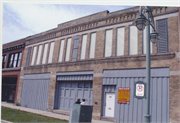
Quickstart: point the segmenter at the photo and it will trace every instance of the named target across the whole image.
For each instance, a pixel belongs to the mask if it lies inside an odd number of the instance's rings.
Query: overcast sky
[[[42,32],[52,29],[57,27],[58,24],[82,17],[96,13],[107,10],[110,12],[112,12],[128,8],[139,5],[160,6],[180,6],[180,0],[172,0],[174,1],[166,0],[152,0],[148,1],[136,0],[85,0],[87,1],[81,0],[27,0],[1,0],[4,2],[0,2],[0,5],[3,5],[2,22],[3,20],[2,32],[0,35],[0,37],[2,33],[2,44],[3,44],[17,40]],[[61,3],[62,4],[48,4],[51,2],[57,3],[57,1]],[[42,1],[47,4],[32,4],[32,2],[35,3],[42,3]],[[26,3],[28,4],[22,4],[22,2]],[[31,4],[26,2],[28,2],[31,1]],[[2,7],[0,6],[0,11]],[[124,6],[127,5],[129,6]],[[0,39],[1,41],[1,36]]]
[[[32,35],[52,29],[57,27],[58,24],[65,22],[85,16],[100,12],[105,10],[109,10],[109,12],[112,12],[132,7],[134,6],[110,5],[76,5],[70,4],[72,5],[58,4],[28,4],[8,3],[3,3],[3,40],[2,44],[4,44],[10,42],[27,37],[28,36]]]

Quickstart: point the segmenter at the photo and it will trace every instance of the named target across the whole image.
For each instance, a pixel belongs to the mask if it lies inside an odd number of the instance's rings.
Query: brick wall
[[[102,27],[97,28],[97,30],[89,30],[88,35],[86,49],[86,55],[85,60],[80,60],[81,47],[82,43],[82,35],[85,32],[78,33],[70,36],[66,36],[55,40],[55,44],[53,56],[53,62],[50,64],[37,65],[26,67],[25,66],[27,51],[27,47],[24,52],[23,61],[22,66],[23,64],[24,69],[21,73],[22,78],[24,74],[45,73],[51,73],[49,93],[48,102],[48,109],[52,109],[53,97],[55,91],[56,81],[55,77],[57,72],[80,71],[86,71],[93,70],[94,74],[93,81],[93,118],[97,118],[100,119],[101,115],[102,93],[102,76],[103,70],[108,69],[126,69],[145,68],[146,66],[145,55],[141,53],[143,53],[142,35],[142,31],[138,31],[138,54],[136,55],[129,56],[129,25],[125,25],[125,56],[116,57],[116,33],[118,25],[112,26],[113,30],[112,56],[113,57],[104,58],[105,34],[106,28]],[[178,122],[180,120],[177,116],[179,115],[180,111],[176,109],[180,109],[180,102],[178,96],[180,92],[179,85],[179,75],[177,74],[179,70],[179,56],[177,55],[179,52],[179,36],[177,24],[178,24],[178,16],[168,18],[168,26],[169,48],[170,53],[157,53],[157,44],[153,44],[153,53],[151,56],[151,68],[168,67],[170,70],[170,78],[169,82],[170,88],[169,93],[170,91],[170,118],[172,122],[174,121]],[[90,60],[89,58],[90,34],[93,32],[96,32],[96,37],[95,58]],[[77,61],[71,61],[73,48],[74,38],[75,35],[80,35],[79,40],[78,52]],[[70,58],[70,62],[64,62],[65,60],[67,40],[70,37],[72,37]],[[59,63],[58,62],[60,42],[63,39],[65,39],[65,43],[63,53],[63,62]],[[21,78],[19,83],[18,98],[16,98],[20,101],[22,87],[23,79]]]

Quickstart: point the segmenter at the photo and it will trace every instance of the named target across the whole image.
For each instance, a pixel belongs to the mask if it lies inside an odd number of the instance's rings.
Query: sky
[[[103,11],[107,10],[110,12],[112,12],[132,7],[142,5],[142,6],[146,5],[153,6],[180,6],[180,0],[172,0],[174,1],[166,0],[152,0],[148,1],[136,0],[86,0],[88,1],[80,0],[27,0],[0,0],[0,15],[2,14],[2,22],[0,25],[2,24],[2,34],[0,29],[0,41],[3,40],[0,43],[4,44],[10,42],[18,40],[26,37],[46,31],[55,28],[60,24],[69,21],[82,17]],[[55,4],[49,4],[51,3],[57,3]],[[2,13],[1,12],[2,9]]]
[[[134,6],[111,5],[83,5],[63,4],[29,4],[9,3],[3,3],[3,23],[2,44],[3,44],[17,40],[42,32],[55,28],[59,25],[58,24],[73,20],[82,17],[96,13],[107,10],[110,12],[112,12],[132,7]]]

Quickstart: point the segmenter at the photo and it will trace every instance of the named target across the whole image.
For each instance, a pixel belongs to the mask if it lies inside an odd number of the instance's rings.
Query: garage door
[[[103,96],[102,107],[103,105],[102,111],[102,115],[105,116],[105,98],[106,92],[115,92],[115,108],[114,117],[117,121],[118,122],[126,123],[127,122],[135,122],[142,123],[144,118],[144,109],[145,99],[138,99],[134,97],[134,83],[138,81],[142,81],[146,82],[146,69],[128,69],[124,70],[104,70],[103,75]],[[151,122],[169,122],[169,68],[153,68],[155,69],[151,69],[151,78],[150,103],[150,108]],[[130,87],[130,102],[126,104],[121,104],[117,103],[117,93],[118,87]]]
[[[82,99],[85,98],[85,104],[88,105],[92,105],[92,81],[83,81],[85,82],[81,81],[82,82],[75,81],[71,81],[69,82],[58,82],[57,85],[57,89],[56,93],[57,97],[57,109],[66,110],[70,110],[78,98]]]
[[[36,109],[43,110],[47,110],[48,95],[49,89],[50,74],[48,73],[44,74],[38,74],[24,75],[23,81],[23,85],[21,99],[21,106]]]

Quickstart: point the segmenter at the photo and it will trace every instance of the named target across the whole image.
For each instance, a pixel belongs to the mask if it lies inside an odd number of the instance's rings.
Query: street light
[[[145,123],[149,123],[150,121],[151,116],[150,113],[150,75],[151,77],[150,72],[150,64],[151,66],[150,61],[150,40],[152,43],[156,43],[159,38],[160,40],[160,37],[156,31],[155,29],[154,20],[151,9],[149,8],[151,7],[145,6],[142,13],[141,5],[140,7],[139,10],[139,15],[132,24],[133,25],[137,27],[139,31],[140,30],[144,30],[144,29],[146,25],[146,36],[147,34],[146,41],[146,85],[145,100],[145,104],[146,104],[145,108],[144,121]],[[153,30],[153,31],[150,35],[150,25],[152,26]],[[146,12],[146,17],[142,14],[145,12]]]

